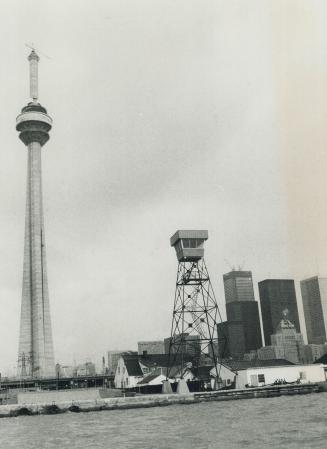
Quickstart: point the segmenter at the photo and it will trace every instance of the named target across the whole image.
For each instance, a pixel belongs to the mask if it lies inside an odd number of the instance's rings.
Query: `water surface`
[[[82,413],[68,413],[56,415],[4,418],[0,420],[0,449],[25,449],[82,449],[86,448],[99,449],[195,449],[269,448],[289,449],[327,448],[327,393],[299,396],[239,400],[153,408]]]

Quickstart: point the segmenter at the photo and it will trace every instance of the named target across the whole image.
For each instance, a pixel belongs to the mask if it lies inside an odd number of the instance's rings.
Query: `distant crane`
[[[225,262],[229,267],[231,271],[242,271],[244,267],[245,263],[244,259],[242,263],[243,264],[241,264],[236,267],[235,265],[231,265],[229,261],[226,259],[224,259]]]
[[[53,59],[51,57],[42,52],[38,49],[37,50],[33,43],[30,44],[26,43],[25,42],[25,46],[30,49],[49,59]]]

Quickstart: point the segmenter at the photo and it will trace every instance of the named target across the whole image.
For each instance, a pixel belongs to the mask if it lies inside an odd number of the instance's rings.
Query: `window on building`
[[[188,238],[183,238],[182,241],[182,246],[187,249],[190,248],[203,248],[204,239]]]
[[[258,374],[258,382],[261,383],[265,383],[265,375],[263,374]]]
[[[182,238],[183,248],[190,248],[190,239],[188,239],[184,238],[183,240]]]

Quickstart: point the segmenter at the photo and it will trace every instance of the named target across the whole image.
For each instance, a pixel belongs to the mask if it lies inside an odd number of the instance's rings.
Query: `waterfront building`
[[[303,280],[300,282],[305,322],[308,342],[310,344],[322,344],[326,342],[327,328],[327,278],[321,278],[317,276]]]
[[[281,359],[274,360],[237,361],[224,361],[220,373],[221,381],[225,384],[235,384],[235,389],[243,389],[248,386],[253,387],[271,385],[278,381],[283,380],[288,383],[306,383],[325,382],[325,374],[323,365],[318,364],[302,365],[295,365],[288,361]],[[212,369],[211,373],[214,377],[214,372]]]
[[[137,383],[144,377],[144,374],[139,363],[139,358],[138,354],[121,354],[118,360],[115,375],[114,382],[115,388],[132,388],[136,387]]]
[[[271,345],[271,335],[275,333],[280,322],[283,312],[287,310],[288,318],[294,325],[297,332],[300,332],[300,328],[298,311],[296,299],[294,280],[274,279],[267,279],[258,283],[259,289],[261,309],[263,328],[265,341],[265,345]]]
[[[116,388],[136,388],[140,382],[140,385],[146,376],[153,375],[156,377],[159,375],[163,375],[167,378],[168,366],[170,370],[169,376],[171,379],[180,376],[182,367],[182,371],[186,373],[186,368],[189,369],[192,365],[191,361],[192,357],[185,355],[184,356],[178,355],[175,360],[176,365],[170,367],[170,359],[169,354],[143,355],[123,353],[119,359],[116,370],[114,382]]]
[[[226,304],[237,301],[255,301],[254,292],[253,286],[252,275],[251,271],[242,271],[232,270],[232,271],[223,275],[224,288]]]
[[[260,360],[275,359],[284,359],[296,364],[305,362],[303,335],[297,332],[293,323],[288,320],[286,313],[284,317],[280,322],[277,328],[276,333],[271,335],[271,345],[258,349],[258,357]]]
[[[165,352],[165,347],[164,342],[163,340],[159,340],[157,341],[142,341],[138,342],[138,354],[142,355],[151,354],[164,354]]]
[[[128,354],[136,354],[136,352],[123,350],[112,350],[107,352],[108,369],[108,373],[111,375],[115,375],[117,367],[118,361],[123,353]]]
[[[16,121],[16,128],[19,133],[19,137],[26,146],[28,161],[25,230],[23,276],[23,283],[21,309],[19,346],[18,355],[18,374],[20,378],[36,377],[41,378],[55,376],[55,366],[51,324],[46,261],[44,224],[42,193],[41,154],[43,145],[49,140],[49,132],[52,126],[52,120],[45,109],[38,101],[38,67],[39,57],[33,49],[28,58],[30,66],[30,93],[31,101],[22,110]]]

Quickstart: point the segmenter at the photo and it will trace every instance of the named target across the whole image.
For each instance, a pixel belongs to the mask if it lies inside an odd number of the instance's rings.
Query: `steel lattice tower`
[[[42,146],[49,140],[49,132],[52,126],[52,120],[45,109],[38,101],[38,67],[39,57],[33,49],[28,58],[30,66],[30,96],[32,100],[22,110],[16,121],[16,126],[20,138],[27,147],[28,154],[27,184],[24,251],[23,282],[18,360],[18,375],[22,377],[47,377],[54,376],[55,372],[54,356],[50,314],[46,263],[42,193],[41,154]]]
[[[221,317],[208,272],[204,259],[204,241],[208,239],[208,232],[196,230],[179,230],[171,238],[171,246],[175,247],[178,263],[175,296],[169,347],[169,361],[168,378],[171,367],[179,365],[182,379],[183,370],[191,358],[192,367],[198,368],[203,362],[207,364],[209,359],[215,370],[215,377],[219,379],[217,320],[221,321]]]

